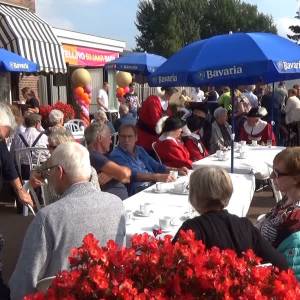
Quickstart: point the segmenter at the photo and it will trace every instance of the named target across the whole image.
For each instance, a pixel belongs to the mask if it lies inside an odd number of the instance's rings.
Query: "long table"
[[[152,235],[153,228],[158,227],[159,222],[159,218],[166,216],[172,217],[172,225],[162,234],[170,234],[174,236],[185,219],[194,215],[194,214],[188,200],[188,195],[174,194],[170,192],[158,193],[155,192],[155,186],[151,186],[143,191],[138,193],[123,201],[126,210],[133,214],[132,218],[126,226],[127,235],[126,242],[128,246],[130,243],[130,239],[133,234],[146,232]],[[249,209],[255,189],[255,180],[254,175],[248,174],[230,174],[233,184],[234,190],[227,209],[231,213],[241,217],[245,217]],[[140,210],[140,205],[148,203],[152,212],[149,217],[137,216],[133,212]],[[163,183],[162,188],[168,191],[174,187],[174,184],[182,182],[188,182],[188,175],[177,179],[176,183]]]
[[[274,157],[280,152],[286,148],[284,147],[274,146],[270,147],[264,146],[246,146],[246,157],[242,159],[239,156],[239,152],[235,150],[234,155],[234,173],[241,174],[254,174],[257,179],[264,179],[269,178],[270,174],[270,166],[272,166]],[[216,154],[211,155],[201,160],[197,161],[193,163],[193,169],[201,168],[207,166],[220,166],[230,172],[231,166],[231,155],[230,151],[227,151],[227,159],[223,161],[218,159]]]

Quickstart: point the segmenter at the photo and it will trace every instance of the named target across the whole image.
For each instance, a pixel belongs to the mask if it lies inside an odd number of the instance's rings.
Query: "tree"
[[[247,32],[260,31],[277,33],[272,17],[258,12],[257,6],[248,4],[237,0],[140,0],[137,13],[136,24],[140,34],[136,37],[137,45],[137,50],[157,53],[168,57],[184,46],[192,42],[203,38],[207,38],[217,34],[240,31]]]
[[[300,40],[300,26],[298,25],[292,25],[288,27],[290,28],[289,29],[293,32],[293,35],[287,35],[288,38],[293,40],[298,41]],[[300,19],[300,7],[299,9],[296,13],[296,14],[295,18]]]

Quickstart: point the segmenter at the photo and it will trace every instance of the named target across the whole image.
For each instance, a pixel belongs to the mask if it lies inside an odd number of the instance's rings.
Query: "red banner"
[[[63,44],[65,61],[71,65],[82,66],[101,67],[105,65],[106,63],[111,61],[119,57],[119,53],[117,52],[101,50],[90,48],[79,47],[71,45],[67,45]]]

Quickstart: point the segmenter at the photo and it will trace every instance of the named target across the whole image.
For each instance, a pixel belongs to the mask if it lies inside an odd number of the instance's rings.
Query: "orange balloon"
[[[81,99],[85,102],[87,102],[89,99],[89,97],[87,93],[84,93],[81,97]]]
[[[83,88],[81,87],[76,87],[75,89],[75,93],[77,96],[81,96],[85,93]]]

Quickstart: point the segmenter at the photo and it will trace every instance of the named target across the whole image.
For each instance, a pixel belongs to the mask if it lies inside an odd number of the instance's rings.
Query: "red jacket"
[[[161,118],[166,114],[170,115],[168,109],[165,113],[162,108],[161,103],[159,96],[151,95],[144,101],[139,111],[139,120],[137,124],[138,137],[137,144],[141,146],[148,151],[152,151],[152,143],[158,140],[158,136],[155,131],[156,125],[160,118]]]
[[[268,140],[272,140],[272,145],[276,145],[276,139],[272,129],[272,125],[264,121],[260,120],[256,127],[253,129],[248,126],[246,120],[240,130],[240,140],[245,140],[248,144],[252,144],[252,140],[257,140],[259,145],[263,142],[266,145]]]
[[[177,168],[186,167],[190,169],[192,169],[192,162],[188,151],[183,144],[179,143],[177,143],[172,139],[167,139],[162,141],[158,140],[155,147],[156,151],[160,158],[163,164],[167,165],[168,167],[172,167]]]
[[[193,161],[197,161],[202,159],[209,155],[208,154],[208,153],[201,141],[196,139],[197,138],[190,136],[188,136],[184,138],[184,144],[190,155],[190,159]]]

